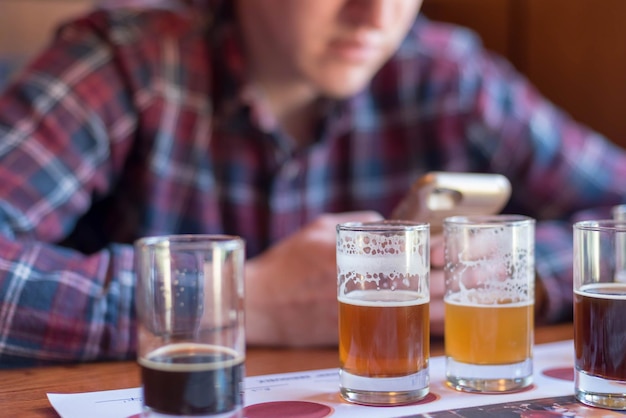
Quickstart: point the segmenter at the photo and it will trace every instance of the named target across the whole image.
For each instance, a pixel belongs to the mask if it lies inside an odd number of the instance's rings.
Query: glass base
[[[446,357],[446,382],[448,386],[454,389],[467,392],[494,393],[504,393],[520,391],[532,384],[533,376],[532,357],[518,363],[499,365],[478,365],[459,362],[450,357]]]
[[[626,410],[626,381],[612,380],[590,375],[580,370],[576,370],[575,375],[575,396],[578,401],[589,406],[617,410]]]
[[[153,410],[145,406],[144,407],[142,413],[140,416],[142,418],[244,418],[243,409],[242,407],[238,408],[235,410],[227,412],[215,414],[185,415],[178,415],[164,414]]]
[[[401,377],[388,378],[366,377],[355,375],[340,369],[340,393],[343,398],[348,401],[365,405],[379,406],[384,405],[401,405],[416,402],[424,398],[429,392],[429,371],[427,367],[417,373]]]

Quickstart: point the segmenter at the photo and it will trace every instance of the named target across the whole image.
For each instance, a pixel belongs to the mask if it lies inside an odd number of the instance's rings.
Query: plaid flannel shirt
[[[510,65],[486,52],[471,31],[418,18],[402,45],[365,90],[345,101],[329,102],[314,143],[304,149],[296,149],[267,116],[246,85],[240,47],[230,22],[217,23],[173,10],[97,11],[64,26],[45,50],[0,95],[0,367],[58,362],[129,358],[136,352],[132,242],[142,236],[179,233],[226,233],[244,236],[250,258],[323,213],[369,209],[388,215],[418,176],[432,170],[502,173],[513,182],[513,196],[505,212],[526,214],[537,219],[536,268],[550,298],[544,320],[555,321],[571,317],[571,222],[580,210],[604,206],[604,211],[583,216],[607,216],[606,208],[623,201],[625,194],[626,154],[598,134],[576,123],[537,93]]]

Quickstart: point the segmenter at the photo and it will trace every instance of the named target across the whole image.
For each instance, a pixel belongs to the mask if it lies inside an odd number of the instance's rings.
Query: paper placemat
[[[338,391],[339,380],[337,369],[327,369],[249,377],[245,378],[245,417],[250,418],[279,418],[283,416],[291,418],[305,417],[310,418],[337,417],[383,418],[388,417],[419,417],[428,412],[430,416],[472,416],[469,412],[463,415],[464,409],[496,404],[510,412],[519,411],[518,416],[539,416],[521,412],[535,410],[550,411],[550,416],[577,416],[570,410],[585,408],[574,401],[573,364],[574,349],[572,340],[538,345],[534,349],[534,384],[526,390],[510,394],[478,394],[459,392],[445,386],[445,357],[433,357],[430,361],[430,394],[422,401],[412,405],[389,407],[370,407],[348,403],[340,398]],[[130,388],[121,390],[68,394],[48,393],[49,401],[62,418],[84,418],[87,410],[91,418],[127,418],[135,416],[141,412],[141,388]],[[457,410],[454,415],[432,412]],[[601,411],[605,417],[612,411]],[[485,408],[478,408],[487,415]]]

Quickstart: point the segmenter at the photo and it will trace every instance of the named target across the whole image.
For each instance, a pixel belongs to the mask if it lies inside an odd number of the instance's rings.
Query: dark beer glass
[[[626,249],[623,244],[626,239],[626,221],[612,220],[581,221],[574,225],[574,263],[573,267],[575,367],[575,395],[580,402],[596,407],[621,410],[626,410],[626,349],[624,345],[626,338],[626,286],[620,260],[624,259]]]
[[[142,238],[135,243],[135,267],[137,278],[136,294],[138,321],[138,360],[141,370],[144,408],[144,416],[152,417],[175,416],[189,416],[229,418],[242,416],[245,348],[243,306],[243,289],[244,241],[238,237],[205,235],[176,235]]]

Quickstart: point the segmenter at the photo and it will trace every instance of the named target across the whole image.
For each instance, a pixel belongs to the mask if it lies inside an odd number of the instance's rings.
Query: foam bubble
[[[338,297],[338,301],[342,303],[359,306],[378,307],[386,307],[413,306],[428,303],[430,299],[428,294],[424,294],[419,292],[398,290],[397,291],[385,290],[379,290],[361,291],[357,290],[349,293],[348,296]]]

